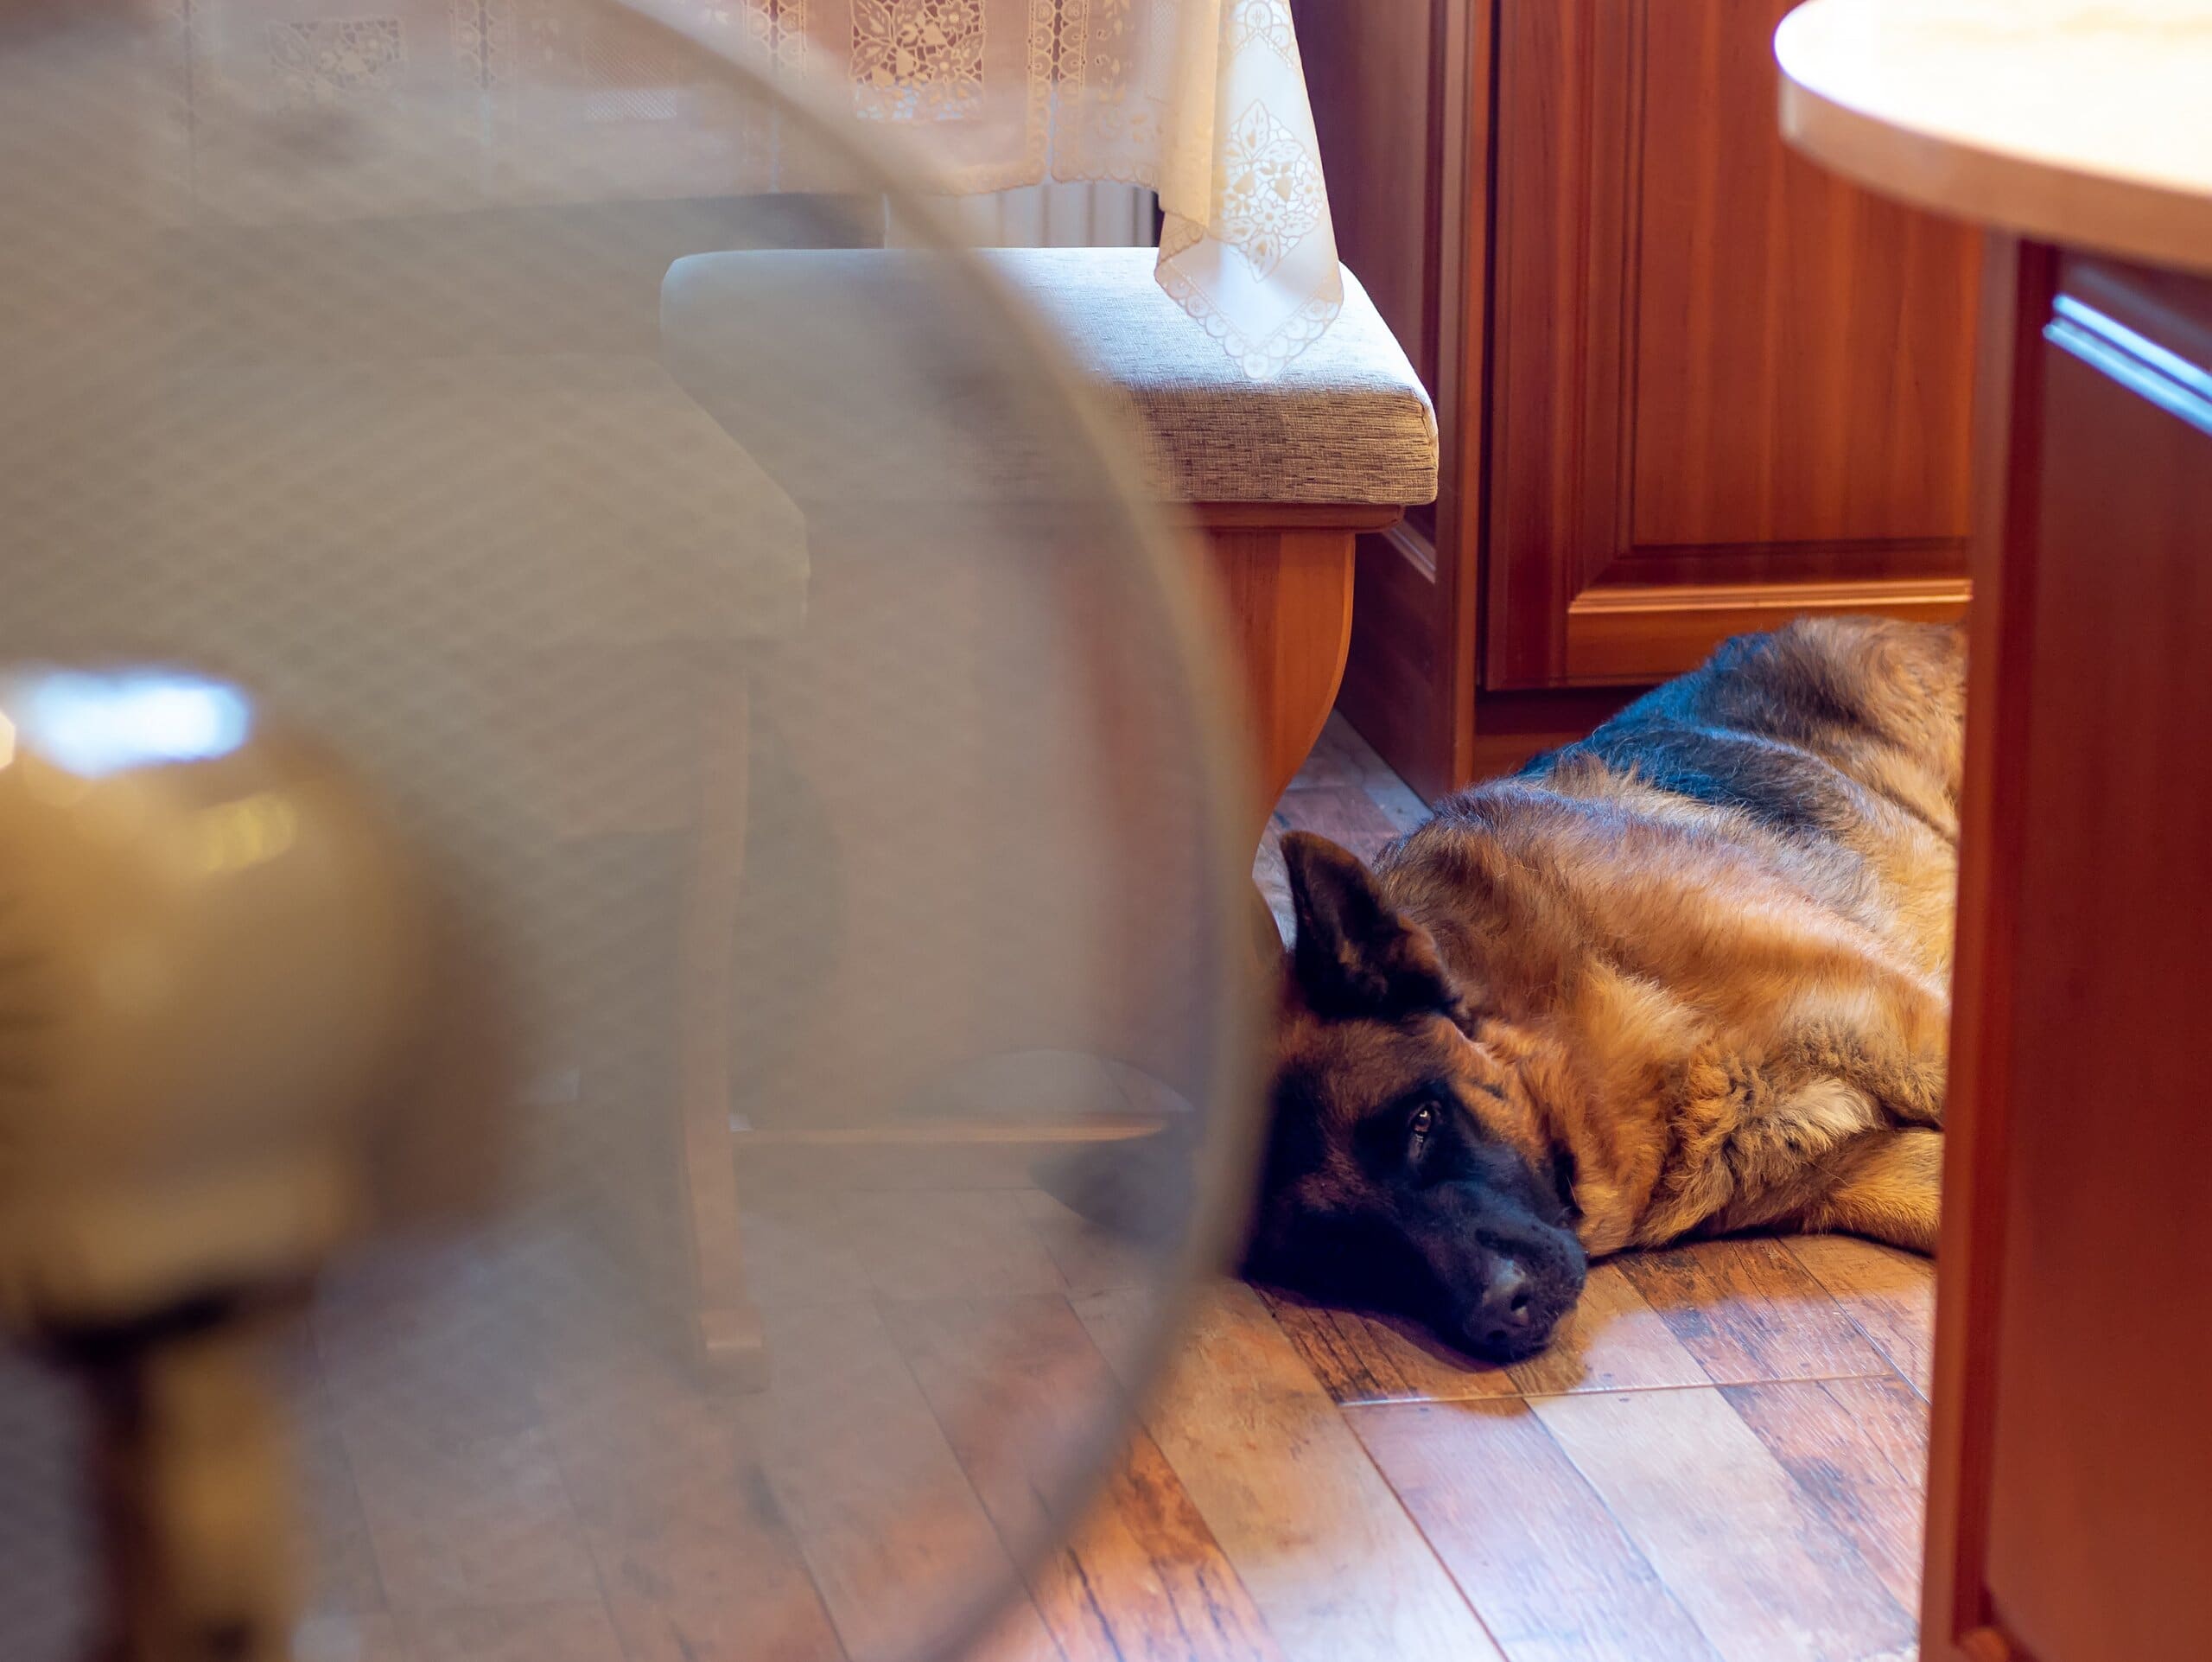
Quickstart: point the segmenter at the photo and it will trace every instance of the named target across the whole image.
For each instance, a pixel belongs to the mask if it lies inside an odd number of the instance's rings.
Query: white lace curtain
[[[1158,275],[1164,289],[1254,377],[1271,377],[1336,317],[1342,295],[1332,228],[1288,0],[648,0],[654,15],[738,29],[779,70],[813,81],[835,106],[895,128],[950,191],[988,192],[1050,180],[1141,182],[1157,192],[1165,220]]]
[[[1335,244],[1288,0],[137,0],[164,23],[163,73],[179,93],[177,132],[200,206],[232,218],[441,207],[459,197],[555,198],[614,181],[666,197],[810,187],[781,164],[753,110],[704,70],[713,60],[677,45],[669,29],[812,86],[816,105],[896,134],[920,165],[954,194],[985,193],[1052,180],[1137,182],[1156,190],[1165,219],[1158,273],[1164,289],[1253,377],[1274,376],[1335,317],[1342,298]],[[353,133],[378,135],[386,167],[356,167],[343,202],[301,203],[257,124],[307,110],[343,112]],[[456,144],[483,159],[463,166]]]

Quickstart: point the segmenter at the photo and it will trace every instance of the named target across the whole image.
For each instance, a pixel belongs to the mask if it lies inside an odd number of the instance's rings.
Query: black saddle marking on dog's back
[[[1778,649],[1772,636],[1751,636],[1726,641],[1705,667],[1647,693],[1584,739],[1535,757],[1519,771],[1521,777],[1542,780],[1577,758],[1587,758],[1685,799],[1740,812],[1777,831],[1793,836],[1831,837],[1859,817],[1853,786],[1821,752],[1851,730],[1871,731],[1862,712],[1837,693],[1818,665]]]

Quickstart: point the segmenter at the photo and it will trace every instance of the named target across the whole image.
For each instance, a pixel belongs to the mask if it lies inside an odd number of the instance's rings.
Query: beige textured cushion
[[[1159,286],[1151,249],[998,249],[988,256],[1011,283],[1042,311],[1079,360],[1142,418],[1146,454],[1155,485],[1171,497],[1189,501],[1257,501],[1411,506],[1431,501],[1436,494],[1439,449],[1433,404],[1402,350],[1352,272],[1344,271],[1344,301],[1338,320],[1271,382],[1252,381]]]
[[[977,303],[961,267],[913,251],[775,251],[698,255],[676,262],[663,287],[662,352],[672,373],[802,504],[836,500],[857,489],[911,498],[1027,494],[1071,477],[1051,438],[1039,431],[1033,456],[1008,453],[1006,436],[1021,427],[1003,411],[1006,341],[993,300]],[[1343,315],[1275,380],[1254,382],[1156,284],[1149,249],[994,250],[995,268],[1123,411],[1154,490],[1178,500],[1408,506],[1434,498],[1439,450],[1432,405],[1402,349],[1349,271]]]

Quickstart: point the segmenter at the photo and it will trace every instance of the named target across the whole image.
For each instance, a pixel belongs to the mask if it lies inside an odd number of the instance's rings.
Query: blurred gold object
[[[281,1413],[264,1374],[263,1347],[332,1255],[392,1208],[391,1133],[411,1111],[480,1112],[497,1098],[477,1061],[482,1030],[457,1040],[438,981],[451,971],[423,884],[367,793],[331,755],[277,729],[238,687],[174,672],[42,670],[0,680],[0,1328],[54,1354],[85,1379],[96,1405],[99,1489],[111,1581],[105,1654],[124,1662],[273,1659],[289,1655],[296,1539]]]

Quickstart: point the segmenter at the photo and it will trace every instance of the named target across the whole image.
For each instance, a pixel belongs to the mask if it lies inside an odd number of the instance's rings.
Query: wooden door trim
[[[2018,899],[2000,876],[2021,869],[2016,850],[2031,829],[2010,810],[2024,760],[2025,691],[2034,673],[2031,641],[2016,621],[2032,614],[2034,496],[2040,474],[2041,332],[2056,284],[2056,252],[1993,235],[1988,241],[1976,409],[1975,646],[1970,656],[1958,929],[1931,1398],[1930,1461],[1922,1627],[1925,1662],[2015,1662],[2020,1653],[1994,1626],[1985,1579],[1994,1446],[1987,1433],[1996,1409],[1997,1324],[2005,1248],[2007,1129],[2003,1093],[1986,1090],[1981,1081],[2001,1076],[2011,1050],[2010,987],[2020,914]]]
[[[1955,622],[1966,617],[1972,589],[1964,576],[1931,578],[1732,584],[1603,585],[1586,590],[1572,602],[1568,611],[1566,671],[1575,685],[1639,685],[1667,678],[1728,636],[1773,628],[1796,616],[1874,613],[1929,622]]]

